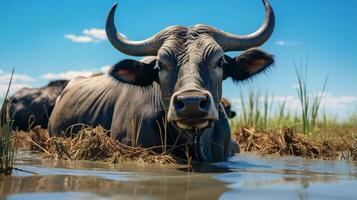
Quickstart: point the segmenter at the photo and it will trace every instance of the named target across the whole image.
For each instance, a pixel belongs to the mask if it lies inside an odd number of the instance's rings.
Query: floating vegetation
[[[109,132],[99,126],[95,128],[83,128],[76,134],[72,137],[50,137],[48,131],[39,127],[36,127],[28,132],[16,132],[16,143],[23,149],[30,149],[28,150],[43,152],[44,157],[54,159],[77,160],[106,161],[115,164],[119,164],[129,162],[133,162],[157,164],[172,164],[176,162],[170,154],[160,154],[146,148],[126,146],[115,139],[109,136]]]

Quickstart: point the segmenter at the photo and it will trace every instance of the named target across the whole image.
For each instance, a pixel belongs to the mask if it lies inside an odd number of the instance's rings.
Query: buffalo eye
[[[223,68],[223,66],[227,63],[225,59],[223,58],[225,57],[221,57],[217,62],[215,66],[216,67]]]
[[[167,64],[166,66],[163,62],[162,62],[158,60],[154,68],[156,70],[163,71],[164,70],[168,70]]]

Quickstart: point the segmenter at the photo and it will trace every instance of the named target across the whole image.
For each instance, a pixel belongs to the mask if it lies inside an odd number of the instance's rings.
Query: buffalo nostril
[[[183,100],[176,98],[175,97],[174,105],[176,109],[180,110],[184,108],[185,106],[185,104]]]
[[[207,108],[208,106],[208,100],[206,99],[202,100],[200,102],[200,108]]]
[[[209,107],[209,99],[208,95],[204,95],[203,97],[202,95],[203,99],[202,97],[199,105],[201,107],[199,108],[206,109]]]

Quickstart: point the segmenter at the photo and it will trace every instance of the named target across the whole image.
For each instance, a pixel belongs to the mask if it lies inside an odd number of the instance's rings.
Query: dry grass
[[[344,152],[343,156],[344,158],[345,159],[351,161],[357,161],[357,138],[355,137],[354,136],[352,142],[349,143],[345,141],[345,145],[347,146],[348,150]]]
[[[350,151],[351,159],[355,161],[357,160],[357,140],[355,137],[354,142],[352,148],[351,146],[349,153]]]
[[[108,136],[109,132],[100,127],[92,128],[84,128],[77,134],[72,137],[49,137],[48,131],[37,127],[28,132],[15,132],[15,145],[20,149],[42,152],[44,157],[55,159],[105,161],[117,164],[132,162],[162,164],[171,164],[176,163],[175,159],[168,154],[159,154],[149,149],[127,146]],[[255,152],[261,156],[269,156],[273,155],[282,156],[298,156],[313,159],[335,160],[340,159],[353,160],[357,160],[357,139],[352,136],[347,137],[335,136],[322,137],[318,135],[310,136],[294,133],[294,130],[290,128],[280,129],[270,129],[269,131],[259,132],[252,128],[242,128],[232,134],[233,139],[239,143],[242,152]]]
[[[15,135],[15,142],[20,149],[27,149],[29,150],[43,152],[45,157],[54,159],[77,160],[108,161],[115,164],[119,164],[129,162],[133,162],[159,164],[172,164],[176,162],[170,155],[164,154],[159,154],[149,149],[128,146],[120,143],[115,139],[110,137],[108,132],[99,126],[95,128],[83,128],[82,130],[72,137],[50,137],[47,130],[36,127],[32,130],[28,132],[17,132]]]
[[[357,160],[357,139],[352,140],[351,137],[349,140],[338,137],[332,138],[334,137],[325,138],[316,136],[314,137],[310,137],[300,134],[295,134],[293,130],[288,128],[271,130],[264,132],[258,132],[251,128],[252,129],[243,128],[233,133],[233,137],[240,145],[241,151],[250,152],[252,151],[257,153],[262,156],[270,155],[287,156],[298,156],[313,159],[324,159],[328,160],[335,159],[340,159]]]

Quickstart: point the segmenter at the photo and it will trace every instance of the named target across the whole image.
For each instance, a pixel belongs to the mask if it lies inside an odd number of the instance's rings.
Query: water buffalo
[[[149,38],[141,41],[130,41],[117,31],[114,22],[114,16],[117,4],[113,6],[109,13],[106,23],[106,33],[110,42],[119,51],[130,56],[156,56],[155,60],[148,62],[126,59],[121,61],[113,66],[108,75],[74,79],[67,86],[59,98],[50,118],[49,129],[51,135],[68,134],[65,130],[77,131],[68,128],[75,124],[87,124],[93,126],[101,125],[105,128],[111,130],[111,136],[117,138],[120,142],[145,147],[155,147],[163,145],[176,156],[184,158],[188,155],[192,160],[211,162],[227,160],[231,152],[231,136],[228,120],[220,103],[222,92],[222,81],[229,78],[236,82],[246,80],[268,68],[273,62],[273,56],[257,48],[268,40],[274,30],[275,22],[274,12],[267,0],[263,0],[266,14],[263,24],[256,32],[248,35],[235,35],[207,25],[196,25],[191,27],[171,26]],[[224,54],[224,52],[245,50],[239,56],[232,58]]]
[[[48,124],[49,117],[52,111],[55,104],[56,99],[61,93],[68,82],[67,80],[58,80],[50,82],[47,86],[39,88],[25,88],[21,89],[14,94],[10,99],[6,101],[6,104],[9,105],[9,109],[8,109],[10,117],[13,121],[13,128],[16,129],[26,131],[35,126],[39,125],[43,128],[47,128]],[[1,113],[2,121],[6,120],[5,119],[5,109],[6,105]],[[11,102],[11,104],[8,103]]]

